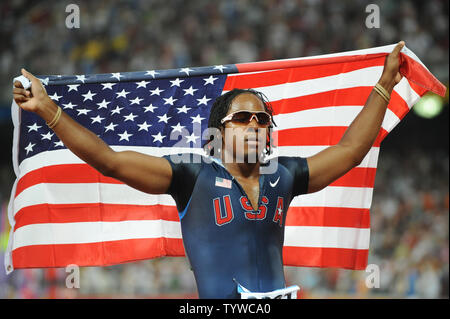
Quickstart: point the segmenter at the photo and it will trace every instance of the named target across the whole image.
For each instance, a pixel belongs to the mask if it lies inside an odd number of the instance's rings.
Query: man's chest
[[[219,226],[224,226],[237,221],[245,223],[255,221],[269,221],[272,226],[276,225],[280,227],[284,225],[285,217],[291,198],[292,179],[277,172],[269,175],[261,175],[259,179],[254,179],[248,180],[231,176],[227,171],[222,171],[212,170],[200,173],[192,195],[190,206],[190,211],[187,215],[196,216],[199,220],[212,222]]]

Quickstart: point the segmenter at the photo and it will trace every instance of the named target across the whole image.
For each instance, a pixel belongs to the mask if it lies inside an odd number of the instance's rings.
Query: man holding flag
[[[196,162],[191,156],[189,162],[180,162],[171,156],[157,157],[133,151],[116,152],[95,134],[72,119],[49,97],[40,81],[26,70],[22,69],[22,74],[31,81],[31,90],[25,90],[20,82],[15,82],[13,92],[15,101],[23,110],[33,112],[40,116],[61,140],[63,144],[77,156],[105,176],[114,178],[136,189],[149,194],[170,194],[175,200],[181,222],[184,247],[193,269],[200,298],[245,298],[278,297],[289,298],[295,295],[296,287],[285,287],[282,253],[286,215],[291,200],[297,195],[318,192],[359,164],[371,148],[379,133],[394,86],[400,82],[400,52],[405,44],[401,40],[386,58],[382,74],[361,111],[346,130],[339,142],[307,158],[293,157],[279,157],[275,171],[268,174],[261,174],[263,166],[258,160],[252,162],[250,158],[259,158],[268,146],[267,139],[256,139],[256,134],[270,138],[270,129],[274,123],[272,109],[262,95],[252,90],[232,90],[218,98],[212,107],[208,126],[215,129],[221,138],[219,147],[213,148],[215,157]],[[240,148],[228,136],[231,131],[236,136],[246,136]]]

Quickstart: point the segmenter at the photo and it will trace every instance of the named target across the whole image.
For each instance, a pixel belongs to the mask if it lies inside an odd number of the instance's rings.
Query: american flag
[[[234,88],[253,88],[264,93],[273,105],[277,126],[274,131],[276,143],[275,154],[286,156],[310,156],[339,141],[345,130],[361,109],[381,74],[385,58],[395,45],[312,57],[230,65],[89,75],[59,76],[39,76],[50,97],[71,117],[95,133],[116,151],[131,150],[157,156],[182,152],[200,152],[203,141],[201,133],[206,128],[212,103],[220,95]],[[168,195],[149,195],[136,190],[114,179],[103,176],[71,153],[39,117],[32,113],[23,111],[13,101],[12,118],[14,124],[13,165],[17,177],[12,190],[7,217],[12,227],[5,256],[5,268],[8,273],[18,268],[61,267],[71,264],[82,266],[109,265],[164,256],[184,256],[179,220],[174,200]],[[367,264],[370,236],[370,209],[380,144],[383,139],[399,122],[419,99],[429,90],[444,96],[446,89],[405,46],[401,53],[403,79],[395,88],[378,138],[361,164],[323,190],[316,193],[296,197],[291,204],[285,225],[284,264],[294,266],[335,267],[363,270]]]

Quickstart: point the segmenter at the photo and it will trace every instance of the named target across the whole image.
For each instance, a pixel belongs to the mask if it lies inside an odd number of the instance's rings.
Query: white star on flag
[[[187,74],[188,76],[189,74],[189,72],[194,71],[192,69],[188,68],[183,68],[179,71],[182,72],[183,72]]]
[[[177,78],[174,80],[169,81],[172,83],[171,87],[176,86],[180,87],[181,82],[184,82],[184,80],[179,80],[181,79]]]
[[[46,134],[41,134],[42,138],[41,138],[42,140],[46,139],[51,140],[51,139],[54,134],[54,133],[47,132]]]
[[[158,132],[158,134],[154,135],[151,136],[154,138],[153,142],[159,141],[161,144],[164,137],[165,139],[165,135],[161,135],[161,132]]]
[[[97,117],[91,117],[92,123],[90,124],[94,124],[96,122],[101,123],[102,120],[106,118],[100,117],[100,115],[95,116]]]
[[[185,92],[184,96],[185,95],[191,95],[193,96],[195,91],[199,90],[197,89],[193,89],[193,88],[191,85],[189,89],[183,89]]]
[[[199,102],[199,106],[200,105],[202,104],[207,105],[208,101],[212,100],[210,98],[206,98],[206,94],[203,98],[199,99],[196,100]]]
[[[177,131],[181,133],[182,133],[182,129],[186,127],[184,126],[182,126],[179,121],[178,124],[174,126],[171,126],[173,130],[171,131],[173,132]]]
[[[107,126],[105,126],[105,132],[107,132],[111,130],[112,131],[114,131],[114,129],[117,125],[118,127],[118,124],[111,123]]]
[[[154,79],[155,77],[155,75],[158,74],[160,74],[154,70],[149,70],[151,71],[146,71],[146,74],[144,75],[151,75]]]
[[[110,114],[120,114],[120,111],[124,108],[122,107],[116,106],[116,108],[110,112],[112,113]]]
[[[35,131],[37,132],[38,128],[40,128],[43,126],[38,126],[37,123],[32,124],[34,125],[28,126],[27,127],[29,128],[28,132]]]
[[[49,97],[53,100],[59,101],[59,99],[63,96],[58,96],[56,92],[52,95],[49,95]]]
[[[156,108],[157,110],[157,107],[155,106],[152,105],[154,104],[151,104],[145,107],[144,108],[145,112],[144,110],[144,113],[149,111],[153,113]]]
[[[215,68],[213,69],[216,69],[220,70],[221,73],[223,73],[223,69],[227,68],[226,67],[222,65],[217,65],[213,67]]]
[[[204,85],[205,85],[209,84],[214,85],[214,81],[218,79],[217,77],[212,77],[214,76],[210,75],[209,78],[203,79],[205,81]]]
[[[134,99],[130,100],[131,104],[129,105],[137,104],[138,106],[143,99],[138,97],[137,97]]]
[[[76,75],[77,80],[82,81],[80,82],[85,83],[85,78],[86,80],[85,75]]]
[[[46,86],[48,85],[49,79],[48,77],[44,78],[45,79],[38,78],[41,82],[42,83]]]
[[[120,141],[124,140],[129,141],[129,137],[130,137],[134,134],[130,134],[126,132],[128,131],[123,131],[125,132],[121,134],[117,134],[120,136],[119,142]]]
[[[173,99],[172,95],[171,97],[167,98],[163,98],[165,102],[164,105],[167,104],[173,105],[176,100],[177,102],[177,99]]]
[[[179,108],[177,108],[178,112],[179,113],[183,113],[187,114],[187,111],[191,109],[192,108],[187,108],[185,104],[184,106],[183,106]]]
[[[118,83],[101,83],[103,87],[102,90],[109,89],[113,90],[112,89],[112,87]]]
[[[28,154],[28,153],[33,151],[33,147],[35,146],[34,142],[32,145],[31,141],[26,148],[25,146],[26,153]]]
[[[152,126],[151,124],[147,124],[146,120],[144,123],[140,124],[138,124],[139,128],[138,132],[139,131],[144,130],[148,132],[148,127]]]
[[[78,86],[80,86],[80,84],[75,84],[71,85],[68,85],[68,89],[69,87],[68,92],[69,92],[73,90],[76,91],[78,91]]]
[[[172,117],[167,117],[167,114],[165,114],[161,116],[157,116],[159,119],[158,123],[159,122],[165,122],[167,124],[169,119]]]
[[[129,120],[134,121],[134,118],[138,116],[136,115],[135,115],[132,113],[128,114],[130,115],[124,116],[126,122],[127,121]]]
[[[197,116],[193,117],[191,117],[192,121],[192,123],[197,123],[201,124],[201,121],[206,118],[199,117],[201,116],[200,115],[199,113]]]
[[[99,103],[96,104],[99,106],[99,109],[104,108],[108,109],[107,108],[108,104],[112,102],[106,102],[106,101],[104,98],[103,101]]]
[[[79,109],[78,111],[77,109],[78,115],[78,116],[82,114],[84,115],[88,115],[86,114],[92,110],[86,109]]]
[[[61,104],[64,106],[63,109],[72,109],[76,106],[78,105],[74,104],[73,104],[70,102],[66,104]]]
[[[147,84],[151,83],[149,82],[151,81],[147,81],[143,80],[139,82],[136,82],[137,86],[137,88],[144,87],[142,88],[146,88]]]
[[[111,73],[111,77],[115,78],[119,81],[121,80],[119,79],[123,76],[119,73]]]
[[[121,92],[116,92],[117,96],[118,99],[118,97],[122,97],[126,98],[126,95],[130,93],[131,92],[128,92],[123,89]]]
[[[164,90],[160,90],[158,86],[155,90],[150,90],[151,94],[151,95],[155,95],[155,94],[159,96],[161,92],[165,91]]]
[[[87,100],[92,100],[93,96],[94,96],[98,93],[93,93],[89,90],[86,94],[82,94],[82,95],[84,98],[83,102]]]
[[[194,144],[196,143],[196,139],[197,139],[200,137],[195,135],[194,134],[193,132],[191,135],[186,136],[187,142],[188,143],[192,142]]]

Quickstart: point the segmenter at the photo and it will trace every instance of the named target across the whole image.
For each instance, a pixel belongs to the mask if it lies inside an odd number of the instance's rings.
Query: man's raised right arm
[[[170,185],[172,177],[172,167],[166,159],[131,151],[116,152],[95,134],[78,123],[65,113],[63,111],[59,120],[52,129],[66,147],[81,159],[104,175],[117,179],[138,190],[152,194],[165,194]],[[14,100],[22,109],[36,113],[49,124],[54,118],[58,107],[47,94],[41,82],[30,73],[22,68],[22,74],[32,82],[31,91],[25,90],[20,82],[15,81],[13,92]]]

